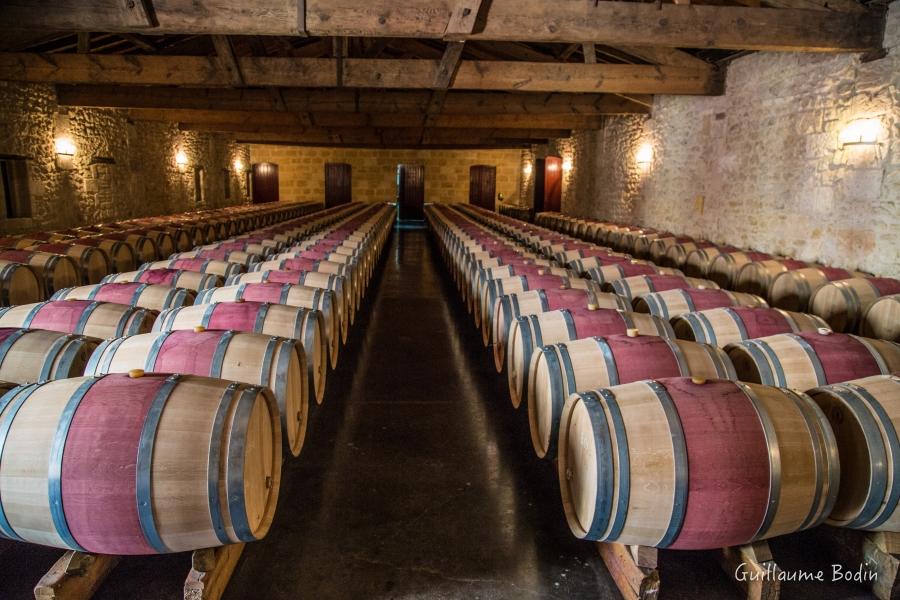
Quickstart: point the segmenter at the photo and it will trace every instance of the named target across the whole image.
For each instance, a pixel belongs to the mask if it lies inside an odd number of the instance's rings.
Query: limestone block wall
[[[175,123],[131,121],[123,110],[58,107],[53,86],[0,82],[0,157],[22,157],[27,159],[32,207],[32,219],[0,219],[0,232],[6,233],[51,228],[62,228],[128,218],[243,203],[247,199],[246,180],[235,168],[236,159],[249,166],[249,148],[221,134],[180,131]],[[64,137],[74,143],[76,154],[62,169],[57,163],[56,141]],[[203,168],[203,202],[197,204],[194,193],[194,168]],[[180,149],[187,158],[187,166],[178,167],[175,156]],[[225,199],[226,176],[232,197]]]
[[[600,131],[581,133],[553,145],[570,149],[574,161],[562,206],[568,213],[650,226],[795,257],[892,276],[900,276],[900,5],[894,2],[889,10],[884,44],[889,54],[879,60],[864,62],[855,54],[757,53],[736,60],[728,66],[726,93],[720,97],[657,96],[651,117],[610,117]],[[877,125],[877,145],[845,145],[848,130],[865,119]],[[652,162],[646,165],[637,164],[636,155],[644,144],[652,148]]]
[[[253,144],[250,151],[252,163],[269,162],[278,164],[280,195],[281,200],[301,200],[324,201],[324,166],[328,161],[352,164],[352,198],[357,201],[373,202],[394,201],[396,194],[396,168],[398,164],[423,164],[425,168],[425,197],[427,202],[468,202],[469,166],[483,164],[497,166],[496,191],[503,194],[506,202],[515,203],[519,197],[522,150],[416,150],[329,148]]]

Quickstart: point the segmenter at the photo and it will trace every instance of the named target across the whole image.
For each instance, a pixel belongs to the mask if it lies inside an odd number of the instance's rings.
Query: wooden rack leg
[[[780,580],[778,576],[780,569],[773,559],[768,543],[764,541],[760,541],[750,544],[722,549],[720,560],[723,567],[729,576],[744,592],[747,600],[778,600],[780,593]]]
[[[598,546],[599,553],[621,594],[627,600],[657,600],[659,593],[660,583],[657,565],[657,552],[655,548],[640,546],[627,546],[622,544],[600,542]]]
[[[184,588],[184,600],[219,600],[224,592],[245,546],[243,543],[223,546],[215,549],[206,549],[195,551],[192,556],[192,568],[185,581]]]
[[[34,589],[34,596],[36,600],[86,600],[91,598],[111,571],[120,560],[120,556],[90,554],[74,551],[67,551],[40,580]]]
[[[873,532],[865,534],[863,542],[863,563],[873,572],[872,591],[879,600],[900,600],[900,581],[898,581],[898,571],[900,571],[900,534],[892,532]]]

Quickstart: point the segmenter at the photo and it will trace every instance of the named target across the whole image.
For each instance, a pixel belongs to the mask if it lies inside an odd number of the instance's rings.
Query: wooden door
[[[402,165],[397,166],[397,184],[398,218],[404,220],[424,220],[424,176],[425,172],[424,165]]]
[[[495,210],[496,176],[496,167],[488,165],[472,165],[470,169],[469,203],[490,210]]]
[[[352,188],[351,178],[352,172],[352,168],[350,164],[344,163],[325,163],[325,206],[330,207],[351,202]]]
[[[535,162],[533,171],[534,175],[533,194],[534,196],[533,203],[534,215],[544,211],[545,201],[545,160],[539,157]]]
[[[561,208],[562,161],[561,157],[555,156],[546,156],[545,161],[544,188],[544,210],[550,212],[559,212]]]
[[[252,165],[252,204],[258,204],[279,201],[279,190],[278,165],[273,163],[257,163]]]

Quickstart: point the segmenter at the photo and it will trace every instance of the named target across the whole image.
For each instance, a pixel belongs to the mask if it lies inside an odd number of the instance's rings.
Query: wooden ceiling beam
[[[63,106],[84,106],[106,108],[189,109],[224,111],[282,111],[268,91],[255,89],[189,88],[165,87],[134,87],[103,85],[57,85],[57,102]],[[541,116],[566,114],[587,116],[612,114],[647,113],[644,103],[651,98],[637,96],[638,104],[613,95],[595,94],[567,94],[484,92],[450,92],[445,99],[443,114],[482,115],[504,114]],[[429,101],[430,92],[412,91],[302,90],[304,89],[280,89],[284,109],[293,112],[340,112],[423,113]]]
[[[212,40],[220,67],[229,77],[233,86],[240,87],[245,85],[243,74],[232,45],[227,36],[219,35],[213,35]]]
[[[721,92],[719,83],[708,71],[668,66],[476,61],[462,61],[449,88],[455,90],[528,91],[543,92],[667,94],[713,94]],[[235,84],[230,75],[221,69],[216,57],[131,55],[127,56],[105,55],[0,53],[0,80],[78,84],[167,85],[226,87]],[[262,87],[334,87],[338,84],[336,60],[270,57],[241,57],[236,59],[246,85]],[[426,60],[343,59],[342,82],[344,86],[357,88],[432,89],[438,76],[440,61]]]
[[[229,123],[179,123],[179,129],[184,130],[229,133],[263,133],[270,134],[279,133],[298,136],[308,135],[315,136],[322,134],[331,136],[338,135],[351,135],[364,131],[378,131],[391,137],[407,137],[412,140],[420,140],[419,128],[407,127],[290,127],[252,123],[241,124]],[[568,137],[571,133],[571,129],[499,128],[465,128],[426,128],[427,131],[431,131],[449,141],[468,139],[547,139]]]
[[[613,1],[493,0],[488,10],[483,28],[469,33],[454,34],[454,39],[570,43],[591,42],[608,45],[650,45],[680,48],[705,48],[784,51],[869,51],[882,46],[883,15],[832,12],[824,9],[824,0],[769,0],[802,8],[775,9],[734,6],[685,5]],[[150,8],[148,0],[114,3],[107,0],[87,0],[65,3],[48,11],[45,0],[20,0],[0,3],[0,22],[8,29],[28,29],[175,34],[262,35],[362,36],[377,37],[443,38],[447,33],[448,21],[460,5],[459,0],[368,0],[362,8],[357,0],[257,0],[252,4],[234,1],[195,0],[191,3],[159,0]]]

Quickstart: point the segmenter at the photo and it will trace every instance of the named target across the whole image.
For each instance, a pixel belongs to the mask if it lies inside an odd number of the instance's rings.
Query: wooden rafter
[[[245,85],[244,79],[240,64],[235,55],[233,47],[227,36],[219,35],[213,35],[212,40],[215,49],[217,58],[221,68],[227,75],[231,81],[231,85],[239,87]]]

